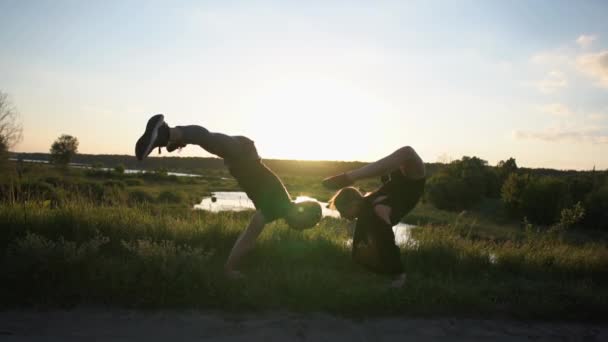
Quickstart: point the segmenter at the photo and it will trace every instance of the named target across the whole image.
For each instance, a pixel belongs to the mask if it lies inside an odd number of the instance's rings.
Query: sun
[[[381,111],[386,109],[386,104],[373,96],[372,92],[338,80],[326,78],[296,78],[271,82],[253,91],[246,101],[247,122],[248,128],[258,147],[264,154],[274,158],[309,160],[343,160],[357,155],[361,150],[362,141],[356,137],[363,130],[375,125],[373,118]]]

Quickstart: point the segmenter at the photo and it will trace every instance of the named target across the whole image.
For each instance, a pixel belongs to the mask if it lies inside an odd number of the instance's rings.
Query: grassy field
[[[198,308],[237,311],[284,309],[308,312],[326,311],[351,316],[405,314],[418,315],[453,315],[477,317],[510,317],[577,320],[604,320],[608,315],[608,248],[603,238],[580,238],[580,234],[545,230],[506,221],[496,203],[488,202],[468,213],[440,212],[423,202],[404,221],[421,225],[413,231],[414,239],[400,250],[408,278],[407,286],[401,289],[388,289],[389,278],[369,273],[352,262],[345,242],[348,238],[345,221],[326,218],[315,228],[302,232],[290,230],[282,220],[267,226],[253,251],[242,264],[247,280],[233,281],[223,277],[222,267],[237,236],[247,224],[251,212],[213,213],[192,210],[189,197],[178,203],[163,203],[158,198],[163,191],[203,194],[213,191],[237,188],[235,182],[220,175],[193,180],[157,177],[140,178],[123,175],[88,175],[80,171],[54,174],[50,170],[38,179],[54,177],[66,183],[98,182],[105,190],[108,180],[125,182],[125,186],[114,192],[103,192],[102,196],[126,196],[121,200],[95,200],[83,195],[65,196],[61,201],[35,200],[0,203],[0,249],[2,264],[0,301],[4,307],[22,306],[67,307],[84,304],[145,308]],[[332,194],[312,185],[318,177],[286,177],[286,185],[293,195],[309,195],[325,200]],[[129,203],[128,194],[135,190],[150,193],[152,202]]]

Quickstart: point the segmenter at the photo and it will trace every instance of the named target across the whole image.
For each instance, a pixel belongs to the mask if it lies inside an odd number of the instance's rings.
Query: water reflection
[[[194,208],[213,212],[228,211],[238,211],[256,209],[253,203],[244,192],[213,192],[211,196],[203,198],[200,204],[195,205]],[[410,238],[410,230],[415,226],[402,223],[400,223],[392,228],[395,235],[395,240],[398,245],[402,245],[408,242]],[[321,204],[323,217],[330,217],[339,218],[340,216],[337,210],[326,208],[327,203],[319,201],[313,198],[306,196],[298,196],[295,200],[295,202],[307,201],[316,201]]]
[[[78,163],[69,163],[68,165],[69,167],[85,169],[94,169],[102,171],[113,171],[115,168],[109,168],[105,167],[95,168],[90,164]],[[9,158],[9,160],[14,161],[20,161],[30,163],[47,164],[51,163],[47,160],[20,159],[14,158]],[[154,173],[154,171],[143,170],[137,169],[125,169],[123,173],[129,174]],[[167,172],[167,175],[172,175],[182,177],[199,177],[202,175],[184,173],[176,172]],[[221,177],[225,180],[226,178]]]

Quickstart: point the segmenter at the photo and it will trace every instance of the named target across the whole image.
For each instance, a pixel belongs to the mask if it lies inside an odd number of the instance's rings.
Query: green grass
[[[461,219],[446,225],[429,225],[415,230],[416,242],[402,248],[402,257],[408,276],[407,287],[397,290],[387,288],[389,279],[363,270],[350,260],[350,252],[344,243],[347,237],[344,221],[326,218],[315,228],[302,232],[291,230],[281,220],[269,225],[262,234],[255,248],[242,265],[248,279],[244,281],[231,281],[223,276],[222,267],[235,239],[247,223],[251,212],[215,213],[157,206],[104,206],[76,203],[57,208],[31,203],[23,205],[0,205],[0,251],[3,255],[0,281],[3,285],[0,300],[5,306],[22,305],[68,306],[80,304],[107,304],[128,307],[163,308],[198,308],[242,311],[247,310],[287,309],[298,311],[324,311],[355,316],[401,314],[424,315],[507,316],[582,320],[608,317],[608,248],[602,243],[571,243],[556,235],[527,232],[521,239],[504,241],[469,237],[474,221]],[[496,264],[490,261],[490,254],[496,255]]]
[[[80,170],[60,170],[47,166],[32,165],[12,187],[23,189],[18,200],[0,202],[0,284],[0,302],[2,306],[69,306],[85,304],[143,308],[197,308],[238,311],[284,309],[308,312],[324,311],[353,316],[403,314],[418,315],[450,315],[484,317],[503,316],[546,319],[601,320],[608,316],[608,251],[605,234],[584,232],[553,232],[511,221],[505,215],[500,201],[487,200],[468,212],[446,212],[422,202],[404,218],[405,222],[420,225],[413,231],[414,241],[401,249],[408,280],[407,287],[397,290],[388,288],[389,278],[370,273],[353,263],[346,243],[346,221],[326,218],[315,228],[302,232],[290,230],[282,220],[268,225],[241,267],[248,277],[246,281],[231,281],[223,276],[223,265],[236,238],[248,223],[252,212],[214,213],[192,210],[190,206],[212,191],[238,190],[237,183],[224,172],[215,172],[195,179],[156,175],[143,176]],[[322,176],[280,175],[293,197],[304,195],[327,201],[334,193],[320,187]],[[370,191],[379,184],[373,180],[361,186]]]

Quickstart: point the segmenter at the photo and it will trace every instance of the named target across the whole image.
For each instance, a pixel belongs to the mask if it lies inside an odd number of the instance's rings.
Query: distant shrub
[[[558,230],[566,230],[577,225],[581,222],[585,215],[585,210],[580,201],[575,204],[575,205],[570,208],[565,208],[561,210],[560,214],[560,218],[558,224],[554,228]]]
[[[102,184],[95,182],[83,182],[74,184],[72,192],[80,196],[84,196],[86,198],[90,199],[95,202],[99,202],[102,198],[104,193],[104,188]]]
[[[56,176],[49,176],[44,178],[44,182],[45,182],[52,185],[56,187],[64,184],[64,181],[60,178]]]
[[[593,191],[594,186],[594,182],[592,177],[578,176],[570,177],[567,181],[568,187],[568,191],[571,197],[574,202],[584,202],[587,195]]]
[[[36,181],[32,182],[25,182],[21,184],[20,189],[20,197],[25,200],[32,199],[48,199],[53,196],[54,190],[53,185],[43,181]]]
[[[102,203],[108,205],[121,205],[126,203],[128,199],[128,194],[124,191],[119,187],[111,186],[109,187],[104,187],[102,198]]]
[[[585,216],[583,220],[583,225],[586,227],[608,231],[608,184],[605,185],[588,194],[586,198],[584,204],[586,212]]]
[[[511,174],[504,183],[502,190],[502,199],[509,214],[513,217],[521,218],[526,217],[531,223],[538,224],[549,225],[559,221],[562,210],[573,204],[570,196],[569,196],[567,183],[562,179],[547,176],[543,177],[530,177],[526,175]]]
[[[432,176],[427,184],[426,198],[439,209],[454,210],[468,209],[480,202],[485,197],[499,197],[499,192],[500,182],[497,173],[489,168],[486,161],[476,157],[469,157],[465,156],[461,160],[453,161],[444,169]]]
[[[142,190],[133,190],[128,192],[128,202],[133,205],[135,204],[148,203],[153,203],[155,200],[153,196],[147,192]]]
[[[124,174],[125,170],[125,166],[122,164],[120,164],[114,167],[114,172],[118,174]]]
[[[85,171],[85,175],[89,177],[103,178],[111,176],[109,171],[101,169],[88,169]]]
[[[184,197],[182,193],[174,191],[166,190],[161,192],[158,196],[158,202],[165,203],[176,204],[181,203],[184,201]]]
[[[495,170],[487,168],[485,171],[484,179],[485,177],[485,196],[491,198],[500,198],[501,193],[501,189],[502,183],[499,174]]]
[[[154,172],[144,172],[139,176],[147,181],[155,182],[164,181],[165,181],[169,178],[166,174]]]
[[[511,172],[505,181],[501,189],[501,197],[507,211],[510,216],[519,218],[519,217],[523,216],[523,207],[522,203],[523,199],[523,194],[529,182],[530,176],[513,173]]]
[[[567,185],[563,180],[552,177],[542,177],[531,182],[526,189],[523,195],[523,199],[522,203],[524,215],[533,223],[544,224],[552,224],[558,220],[561,210],[565,208],[570,204],[569,201]]]
[[[463,180],[443,173],[439,173],[431,177],[428,181],[426,187],[426,196],[430,203],[439,209],[448,210],[460,210],[468,208],[473,203],[476,196],[466,185]]]
[[[117,180],[108,180],[103,183],[104,188],[105,187],[116,187],[122,189],[123,189],[127,186],[126,185],[124,182]]]
[[[142,179],[136,178],[129,178],[124,181],[127,186],[139,186],[144,185],[144,181]]]

